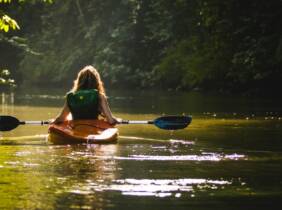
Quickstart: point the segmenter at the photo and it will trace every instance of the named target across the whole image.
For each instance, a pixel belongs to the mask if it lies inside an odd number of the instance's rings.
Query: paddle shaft
[[[154,124],[154,121],[140,121],[126,120],[123,120],[117,124]]]
[[[46,125],[51,123],[48,121],[19,121],[19,125]]]
[[[21,121],[20,120],[19,125],[46,125],[51,123],[48,121]],[[120,122],[117,123],[120,124],[154,124],[154,121],[136,121],[128,120],[124,120]]]

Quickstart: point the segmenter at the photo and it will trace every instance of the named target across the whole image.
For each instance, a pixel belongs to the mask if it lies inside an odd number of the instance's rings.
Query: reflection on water
[[[123,179],[113,180],[110,185],[102,181],[94,182],[90,180],[86,181],[85,185],[80,185],[69,190],[69,192],[77,194],[91,194],[96,191],[100,192],[107,191],[116,191],[120,192],[124,195],[141,196],[170,197],[168,196],[180,197],[185,193],[189,192],[189,196],[197,191],[224,189],[227,185],[231,185],[233,182],[222,180],[193,179],[185,178],[180,179]]]
[[[207,153],[203,153],[200,155],[177,155],[163,156],[159,155],[155,156],[145,155],[133,155],[128,157],[112,156],[104,156],[106,155],[100,156],[95,156],[96,158],[101,159],[107,159],[126,160],[133,160],[142,161],[146,160],[159,161],[215,161],[234,160],[247,160],[247,156],[240,154],[227,154]]]
[[[6,94],[7,93],[2,93],[1,96],[1,112],[2,116],[4,114],[13,113],[14,109],[13,111],[14,105],[15,97],[14,93]]]
[[[273,209],[272,207],[281,203],[282,193],[282,142],[281,102],[266,100],[201,95],[197,93],[164,93],[116,93],[109,93],[111,107],[115,115],[124,119],[141,120],[155,119],[163,113],[176,114],[188,113],[193,115],[193,122],[188,128],[171,133],[157,128],[152,125],[119,125],[119,143],[112,145],[63,145],[57,146],[46,142],[47,126],[21,126],[10,132],[1,133],[0,142],[0,209],[125,209],[174,209],[249,209],[255,207],[265,209]],[[64,92],[51,94],[39,91],[39,93],[1,94],[1,115],[12,115],[21,120],[44,120],[52,118],[58,114],[63,103]]]

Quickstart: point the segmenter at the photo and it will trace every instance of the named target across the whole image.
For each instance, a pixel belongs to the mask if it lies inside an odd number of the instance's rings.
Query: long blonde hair
[[[81,69],[78,74],[76,80],[74,80],[74,84],[72,90],[74,92],[79,90],[92,89],[97,89],[99,93],[105,95],[105,92],[104,85],[97,70],[93,67],[94,66],[89,65]]]

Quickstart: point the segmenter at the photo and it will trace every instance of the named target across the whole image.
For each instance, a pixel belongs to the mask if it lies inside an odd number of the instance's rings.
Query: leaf
[[[12,19],[11,20],[10,24],[14,30],[16,29],[20,29],[20,28],[16,21]]]
[[[15,30],[17,29],[21,29],[20,28],[16,21],[8,16],[9,15],[3,15],[0,19],[0,29],[6,31],[4,32],[8,32],[10,27]]]
[[[9,25],[3,25],[3,28],[5,32],[8,32],[9,30]]]

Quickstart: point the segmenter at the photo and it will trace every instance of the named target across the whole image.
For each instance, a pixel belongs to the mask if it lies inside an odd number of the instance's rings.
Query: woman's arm
[[[55,119],[52,123],[57,124],[65,121],[70,112],[69,108],[66,102],[65,103],[62,110],[61,111],[61,112]]]
[[[107,120],[110,124],[116,124],[118,121],[112,114],[111,110],[110,110],[106,96],[102,94],[100,94],[99,97],[100,105],[99,103],[100,107],[101,114],[105,116]]]

